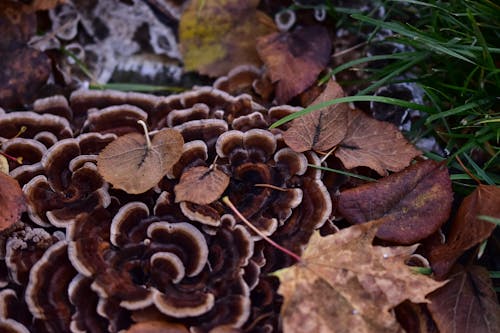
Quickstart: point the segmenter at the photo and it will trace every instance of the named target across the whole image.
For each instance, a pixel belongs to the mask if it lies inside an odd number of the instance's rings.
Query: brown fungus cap
[[[30,272],[29,281],[26,288],[25,299],[29,309],[34,318],[42,320],[49,330],[64,332],[69,331],[72,309],[67,294],[68,285],[76,273],[67,256],[67,242],[63,240],[56,243],[50,247],[33,267]]]
[[[40,114],[51,114],[62,117],[70,121],[72,120],[73,114],[71,109],[67,100],[64,96],[60,95],[55,95],[53,96],[36,100],[33,105],[34,111]]]
[[[28,211],[31,218],[35,223],[44,226],[52,225],[62,227],[73,221],[79,213],[88,211],[99,205],[108,206],[110,201],[109,195],[106,190],[108,185],[103,181],[97,170],[95,162],[90,162],[75,164],[74,159],[80,160],[82,154],[96,152],[107,142],[112,140],[113,136],[102,136],[95,133],[82,135],[76,139],[68,139],[62,140],[49,149],[43,157],[41,162],[44,171],[43,175],[36,176],[29,183],[24,186],[23,190],[28,200]]]
[[[3,148],[15,154],[30,154],[26,165],[13,167],[12,174],[24,187],[30,211],[21,218],[26,225],[19,233],[10,233],[0,253],[8,253],[8,258],[0,261],[0,274],[6,288],[13,286],[17,295],[5,297],[11,305],[2,319],[18,322],[32,332],[124,332],[146,326],[153,321],[167,326],[174,322],[192,332],[277,331],[280,298],[276,293],[277,284],[267,273],[290,264],[291,260],[256,236],[222,202],[221,197],[226,195],[250,221],[280,244],[300,254],[311,233],[324,224],[331,212],[331,201],[318,169],[308,168],[308,164],[320,165],[320,160],[314,152],[297,153],[286,147],[281,135],[286,126],[268,131],[268,126],[283,115],[295,112],[296,108],[281,106],[269,110],[255,103],[250,95],[233,96],[214,87],[202,87],[184,93],[163,97],[141,94],[104,91],[80,91],[72,94],[69,105],[61,96],[37,101],[34,112],[0,114],[0,129],[6,129]],[[173,127],[180,131],[185,141],[180,158],[156,185],[143,193],[135,194],[114,188],[104,181],[96,168],[97,155],[120,134],[138,131],[136,121],[144,120],[152,131]],[[228,176],[229,184],[208,203],[198,204],[183,200],[176,202],[175,189],[185,174],[197,168],[216,169]],[[11,143],[6,143],[27,123],[30,128]],[[28,228],[36,231],[37,237],[30,237]]]
[[[73,132],[67,119],[57,116],[49,114],[45,114],[41,115],[37,113],[29,111],[22,112],[15,112],[4,114],[0,116],[0,133],[5,138],[14,138],[24,126],[27,129],[19,136],[23,138],[35,138],[36,135],[43,132],[48,132],[53,134],[58,139],[62,139],[72,137]]]
[[[132,132],[137,132],[141,130],[140,125],[138,125],[138,120],[146,121],[148,116],[146,112],[139,108],[132,105],[125,104],[121,105],[110,106],[102,109],[93,108],[88,110],[88,114],[87,119],[83,125],[83,132],[113,133],[117,135],[121,135]]]

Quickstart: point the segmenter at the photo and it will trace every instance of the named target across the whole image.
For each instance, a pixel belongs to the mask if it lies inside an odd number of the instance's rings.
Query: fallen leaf
[[[0,5],[0,34],[2,37],[0,41],[0,59],[2,59],[2,69],[0,72],[0,106],[7,108],[12,108],[21,107],[32,102],[38,95],[40,89],[47,80],[49,76],[51,68],[50,60],[47,55],[27,45],[29,39],[36,31],[36,15],[25,13],[20,10],[20,5],[9,2],[2,2]]]
[[[384,176],[388,174],[387,170],[396,172],[401,170],[408,166],[413,158],[422,154],[408,142],[397,128],[393,124],[376,120],[366,115],[361,111],[356,109],[349,111],[348,116],[347,132],[346,136],[340,144],[335,154],[342,162],[347,169],[351,169],[360,166],[365,166],[371,168],[381,175]]]
[[[66,0],[34,0],[27,6],[25,6],[24,10],[27,11],[31,11],[48,10],[53,8],[62,3],[66,2]]]
[[[182,153],[184,140],[182,136],[177,130],[171,129],[163,129],[154,135],[151,144],[148,148],[145,136],[138,133],[131,133],[120,137],[112,142],[98,155],[97,162],[98,171],[104,179],[115,187],[123,190],[131,194],[137,194],[142,193],[154,187],[176,162],[180,157]]]
[[[411,333],[440,333],[430,314],[425,303],[417,304],[406,301],[401,304],[397,306],[395,310],[397,319],[406,332]]]
[[[257,50],[262,60],[267,67],[272,81],[277,84],[276,91],[276,99],[279,105],[287,102],[292,98],[305,90],[315,82],[319,73],[325,68],[329,61],[332,49],[332,44],[327,29],[321,26],[308,26],[298,28],[292,32],[275,33],[259,38],[257,44]]]
[[[229,185],[230,177],[216,168],[211,168],[203,166],[197,166],[189,169],[183,173],[178,184],[174,187],[176,202],[185,201],[201,205],[209,204],[218,199]]]
[[[500,194],[500,189],[498,186],[484,185],[479,185],[471,194],[464,199],[460,206],[449,231],[446,243],[431,248],[429,255],[429,259],[435,275],[439,278],[444,278],[455,262],[465,251],[482,242],[488,238],[495,228],[495,224],[477,218],[482,215],[500,218],[500,206],[499,202]]]
[[[371,220],[378,220],[384,223],[377,234],[379,238],[404,244],[414,243],[434,233],[449,217],[453,198],[453,194],[447,168],[442,164],[431,160],[427,160],[413,165],[401,172],[393,174],[376,182],[366,184],[350,189],[341,192],[338,199],[338,210],[345,219],[353,224],[365,223]]]
[[[327,151],[342,141],[347,131],[347,115],[349,108],[347,104],[337,104],[311,112],[293,120],[289,129],[283,135],[286,144],[295,151],[302,152],[309,150],[322,151]],[[312,104],[317,104],[345,96],[342,88],[335,81],[330,80],[324,91],[316,98]]]
[[[500,332],[500,307],[487,270],[479,266],[475,266],[463,267],[457,264],[449,278],[449,282],[445,286],[429,295],[431,302],[428,306],[429,310],[441,333],[479,332],[486,333]]]
[[[25,198],[18,182],[7,174],[0,172],[0,231],[5,230],[13,224],[18,221],[24,211],[26,211],[26,203]]]
[[[265,35],[276,30],[273,20],[262,12],[256,9],[259,0],[244,1],[232,0],[193,0],[188,6],[181,16],[179,27],[179,35],[185,70],[187,71],[196,70],[202,74],[215,77],[225,75],[233,68],[239,65],[246,64],[260,65],[261,63],[255,48],[257,37]]]
[[[0,156],[0,172],[4,173],[5,174],[9,174],[9,165],[7,160],[5,156],[1,155]]]
[[[404,262],[413,253],[417,246],[401,247],[389,247],[373,246],[372,241],[381,223],[378,221],[346,228],[328,237],[321,237],[318,232],[313,235],[303,256],[303,262],[275,273],[281,282],[278,292],[284,296],[284,303],[282,307],[283,331],[288,333],[299,332],[402,332],[392,310],[395,306],[407,299],[416,303],[428,302],[425,295],[439,288],[443,283],[435,281],[426,276],[415,273]]]

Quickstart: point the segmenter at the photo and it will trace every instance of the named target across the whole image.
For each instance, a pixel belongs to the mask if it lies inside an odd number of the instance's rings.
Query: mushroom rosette
[[[207,332],[212,330],[265,332],[278,330],[278,316],[281,299],[276,293],[277,279],[266,277],[267,273],[291,264],[291,259],[270,245],[241,221],[221,199],[226,196],[259,231],[299,255],[313,231],[321,227],[331,214],[331,199],[321,179],[320,171],[307,166],[321,164],[315,152],[296,153],[285,145],[281,129],[267,130],[269,126],[279,115],[297,111],[288,105],[268,110],[244,94],[236,97],[212,87],[202,87],[185,93],[163,97],[144,94],[103,91],[78,91],[73,93],[68,102],[60,96],[37,101],[34,112],[25,113],[30,117],[57,119],[56,124],[64,124],[65,128],[15,120],[11,126],[12,119],[26,119],[15,113],[0,114],[0,128],[6,128],[11,139],[24,124],[29,129],[4,147],[21,156],[24,150],[12,148],[23,140],[31,140],[33,159],[28,161],[35,171],[19,173],[29,212],[22,217],[19,228],[4,236],[0,272],[3,283],[0,298],[5,309],[0,314],[6,329],[35,332],[117,332],[173,326],[180,331]],[[184,140],[181,156],[154,187],[140,194],[131,194],[104,181],[96,165],[97,155],[109,144],[126,133],[143,133],[138,120],[156,132],[168,127],[179,132]],[[52,142],[45,140],[49,135],[37,136],[40,132],[51,133]]]

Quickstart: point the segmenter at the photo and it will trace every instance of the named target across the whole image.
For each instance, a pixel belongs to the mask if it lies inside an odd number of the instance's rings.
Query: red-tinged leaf
[[[21,215],[26,209],[26,203],[25,198],[18,182],[7,174],[0,172],[0,231],[5,230],[13,224],[18,221]]]
[[[210,168],[203,166],[197,166],[189,169],[182,174],[179,184],[174,187],[176,202],[185,201],[201,205],[209,204],[218,199],[229,185],[230,177],[223,172],[215,168]]]
[[[438,329],[435,324],[429,312],[425,303],[416,304],[408,301],[407,300],[395,309],[398,321],[407,333],[439,333]]]
[[[347,169],[351,169],[360,166],[365,166],[374,170],[379,174],[383,176],[388,174],[387,170],[396,172],[401,170],[408,166],[414,157],[418,156],[422,153],[415,148],[406,140],[398,129],[393,124],[377,120],[370,117],[359,110],[350,110],[348,114],[348,127],[346,136],[340,144],[335,154],[342,162]]]
[[[275,273],[281,282],[278,292],[285,297],[281,312],[284,332],[290,333],[301,332],[402,332],[401,326],[397,322],[392,309],[406,299],[418,303],[427,302],[425,295],[444,285],[426,276],[414,273],[405,262],[417,246],[384,247],[371,245],[381,221],[373,222],[349,227],[327,237],[322,237],[316,232],[311,238],[300,263]]]
[[[319,73],[325,68],[328,63],[332,48],[330,37],[326,28],[319,26],[309,26],[307,27],[300,27],[292,32],[275,33],[259,38],[257,42],[257,50],[260,57],[267,67],[272,81],[277,83],[276,94],[276,100],[281,104],[285,103],[295,96],[304,91],[315,82]]]
[[[347,104],[337,104],[311,112],[293,120],[290,127],[283,135],[284,140],[289,147],[298,152],[303,152],[308,150],[323,151],[327,151],[342,141],[347,131],[347,115],[349,108]],[[316,104],[345,96],[342,88],[335,81],[331,80],[323,92],[316,99],[312,104]]]
[[[430,250],[429,257],[435,275],[439,278],[444,278],[455,262],[465,251],[482,242],[488,238],[495,228],[495,224],[480,219],[479,216],[483,215],[500,218],[500,188],[497,186],[485,185],[479,185],[470,195],[465,198],[459,208],[451,227],[445,244],[435,246]]]
[[[414,164],[402,172],[393,174],[376,182],[367,184],[341,192],[339,197],[338,208],[341,214],[351,223],[355,224],[364,223],[371,220],[382,220],[383,224],[377,234],[379,238],[404,244],[414,243],[434,233],[449,217],[453,195],[450,180],[447,169],[443,164],[428,160]]]
[[[142,193],[154,187],[169,170],[178,160],[181,156],[184,142],[182,135],[176,130],[172,129],[164,129],[154,135],[150,148],[147,144],[145,136],[137,133],[133,133],[127,134],[118,138],[112,142],[98,155],[97,164],[99,172],[104,179],[115,187],[123,190],[131,194],[135,194]]]
[[[462,267],[457,264],[449,277],[449,282],[443,287],[429,295],[431,302],[428,307],[439,329],[440,333],[467,333],[471,332],[492,333],[496,333],[500,332],[500,307],[487,270],[479,266]]]

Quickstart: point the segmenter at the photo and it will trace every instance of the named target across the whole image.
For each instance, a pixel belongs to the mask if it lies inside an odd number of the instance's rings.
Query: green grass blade
[[[445,118],[452,115],[456,115],[473,109],[491,102],[493,100],[490,98],[484,98],[477,101],[472,102],[444,111],[432,115],[427,118],[426,123],[427,125],[436,120],[441,118]]]
[[[494,224],[498,226],[500,226],[500,218],[496,218],[491,216],[483,215],[479,215],[477,218],[481,220],[489,222]],[[498,277],[500,277],[499,275]]]
[[[308,167],[311,167],[322,170],[332,172],[343,175],[352,177],[371,182],[373,182],[377,181],[376,179],[369,177],[352,173],[341,170],[335,169],[330,168],[316,165],[312,164],[308,164]]]
[[[163,91],[170,92],[182,92],[186,90],[185,88],[172,86],[151,85],[147,84],[125,83],[107,83],[105,84],[90,84],[89,88],[98,90],[109,89],[123,91],[151,92],[159,92]]]
[[[414,103],[399,99],[387,97],[379,96],[369,96],[366,95],[362,96],[354,96],[344,97],[312,105],[300,111],[291,114],[282,118],[274,123],[269,127],[270,129],[275,128],[284,124],[294,119],[306,114],[314,111],[320,109],[336,104],[342,103],[359,102],[370,102],[370,101],[390,104],[421,111],[428,112],[432,111],[432,109],[424,105]]]

